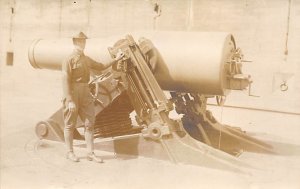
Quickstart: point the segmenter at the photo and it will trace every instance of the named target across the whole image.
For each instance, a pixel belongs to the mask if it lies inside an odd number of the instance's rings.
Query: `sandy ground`
[[[36,137],[34,131],[35,124],[51,115],[60,105],[59,99],[61,95],[60,90],[59,72],[40,71],[30,70],[23,71],[3,66],[1,70],[1,175],[1,189],[16,188],[138,188],[241,188],[300,188],[300,141],[299,137],[300,131],[300,116],[284,114],[226,108],[210,107],[216,116],[222,122],[241,127],[255,137],[268,142],[281,153],[277,155],[259,154],[246,152],[241,155],[239,159],[260,168],[248,170],[246,175],[227,171],[174,163],[149,158],[141,157],[134,159],[120,159],[115,157],[113,153],[104,152],[97,148],[97,153],[105,159],[105,164],[95,164],[84,159],[85,150],[77,146],[76,151],[82,159],[80,163],[71,163],[64,158],[64,147],[61,143],[45,141],[39,141]],[[24,76],[20,79],[20,74]]]
[[[275,113],[231,108],[209,107],[217,119],[223,123],[240,127],[251,135],[271,144],[279,152],[275,155],[244,152],[238,159],[260,169],[250,169],[244,174],[210,168],[173,163],[149,158],[124,159],[116,158],[114,154],[97,149],[97,154],[103,156],[105,164],[95,164],[84,159],[85,150],[77,146],[76,151],[81,158],[81,162],[74,164],[65,159],[64,144],[55,142],[39,141],[35,135],[34,128],[36,123],[47,118],[60,107],[61,91],[61,77],[59,72],[44,70],[35,70],[30,67],[27,58],[27,50],[30,40],[38,38],[66,37],[75,31],[86,28],[85,6],[78,10],[71,1],[65,2],[66,6],[59,15],[59,4],[55,1],[51,4],[41,1],[18,1],[16,8],[17,15],[13,19],[15,24],[13,30],[15,60],[13,67],[5,66],[5,54],[8,47],[4,48],[9,32],[10,9],[6,0],[0,0],[1,6],[0,14],[2,19],[1,26],[0,60],[0,189],[26,188],[24,189],[96,188],[233,188],[259,189],[264,188],[300,188],[300,125],[299,50],[300,46],[299,25],[299,1],[292,1],[289,48],[289,56],[284,60],[284,44],[286,33],[287,1],[274,0],[262,1],[225,1],[194,1],[194,17],[186,16],[189,4],[184,0],[179,5],[170,1],[163,1],[163,14],[158,23],[158,28],[164,30],[174,30],[191,29],[197,31],[228,31],[233,32],[247,59],[254,61],[244,66],[245,73],[251,74],[254,81],[252,93],[261,97],[248,97],[246,92],[231,93],[225,104],[290,112],[297,114]],[[92,1],[94,6],[92,9],[90,35],[97,37],[134,29],[152,29],[152,8],[142,1],[134,6],[126,1],[106,1],[102,2]],[[277,71],[295,74],[288,81],[290,89],[286,92],[281,92],[278,88],[282,81],[281,75],[275,76]]]

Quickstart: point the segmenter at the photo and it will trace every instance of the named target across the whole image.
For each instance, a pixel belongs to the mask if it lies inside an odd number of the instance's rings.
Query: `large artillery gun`
[[[138,155],[170,160],[176,162],[237,170],[245,164],[236,158],[242,151],[265,152],[272,153],[272,147],[267,144],[248,135],[239,128],[224,125],[218,122],[207,108],[207,98],[225,96],[232,90],[245,90],[251,82],[250,76],[242,73],[242,67],[243,57],[241,51],[236,46],[233,35],[225,33],[181,32],[155,32],[100,39],[87,39],[85,54],[98,61],[107,62],[121,52],[125,55],[120,62],[100,73],[93,73],[90,83],[91,93],[95,99],[96,118],[95,137],[99,139],[97,145],[103,150],[111,150],[117,154]],[[29,61],[34,68],[60,70],[63,59],[72,52],[72,41],[68,39],[61,40],[36,40],[29,49]],[[63,134],[63,127],[62,110],[58,109],[48,120],[39,122],[35,128],[37,136],[41,139],[64,141]],[[170,113],[174,110],[178,113],[178,118],[170,118]],[[82,140],[83,136],[77,131],[74,139]],[[82,127],[82,122],[78,120],[78,128]],[[138,43],[132,36],[138,37]],[[113,47],[107,48],[116,41]],[[134,112],[135,120],[131,118]]]

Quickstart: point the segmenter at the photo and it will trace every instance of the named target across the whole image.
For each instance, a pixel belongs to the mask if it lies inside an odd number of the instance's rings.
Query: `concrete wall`
[[[15,69],[23,69],[32,74],[27,58],[27,48],[31,40],[38,38],[50,38],[69,37],[77,31],[84,31],[91,37],[103,37],[119,33],[126,33],[136,30],[154,30],[154,18],[153,3],[157,2],[161,5],[162,11],[161,16],[157,19],[155,29],[160,30],[220,31],[232,32],[235,37],[238,46],[242,48],[246,59],[254,62],[244,64],[244,70],[252,75],[255,84],[252,88],[254,93],[267,98],[275,94],[277,102],[285,98],[284,102],[288,101],[288,106],[296,103],[297,111],[300,106],[300,102],[295,100],[300,94],[300,43],[300,0],[245,0],[241,1],[229,0],[128,0],[55,0],[50,1],[42,0],[0,0],[1,34],[0,42],[1,68],[5,69],[5,57],[7,51],[14,51],[15,58],[14,65]],[[289,88],[288,92],[280,92],[279,86],[288,75]],[[12,46],[8,43],[11,30]],[[14,15],[11,14],[11,7],[14,7]],[[289,26],[288,28],[288,17],[290,11]],[[238,97],[233,94],[236,102]],[[283,104],[278,105],[282,107],[287,105]],[[289,28],[289,36],[286,35]],[[268,106],[274,103],[272,100]],[[286,39],[288,41],[286,50]]]

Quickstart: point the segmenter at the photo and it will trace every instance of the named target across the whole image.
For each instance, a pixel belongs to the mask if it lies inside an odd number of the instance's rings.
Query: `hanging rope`
[[[288,9],[287,24],[286,36],[285,45],[285,52],[284,50],[285,57],[285,61],[287,60],[288,50],[288,45],[289,33],[290,17],[291,4],[291,0],[289,0]]]
[[[60,7],[59,14],[59,29],[58,27],[59,31],[59,39],[61,37],[62,23],[62,12],[63,4],[62,0],[60,0],[59,9]]]
[[[9,43],[13,42],[12,41],[13,28],[14,24],[13,26],[13,20],[15,13],[14,15],[15,11],[15,4],[16,4],[15,0],[13,0],[11,4],[10,10],[11,9],[10,19],[9,34]]]

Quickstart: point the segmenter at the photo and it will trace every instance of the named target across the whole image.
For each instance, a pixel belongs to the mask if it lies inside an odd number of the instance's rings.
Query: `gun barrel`
[[[154,32],[152,33],[143,32],[131,34],[136,40],[143,36],[152,41],[162,58],[158,61],[154,74],[162,89],[167,90],[181,92],[194,92],[212,95],[225,95],[228,91],[227,87],[225,63],[228,62],[235,48],[234,38],[231,34],[218,32]],[[29,50],[28,55],[31,65],[35,68],[56,70],[60,70],[63,61],[71,54],[73,47],[71,39],[41,39],[33,42]],[[98,62],[107,63],[111,61],[111,56],[107,48],[114,45],[112,44],[126,36],[113,36],[115,37],[88,39],[86,43],[85,54]]]

